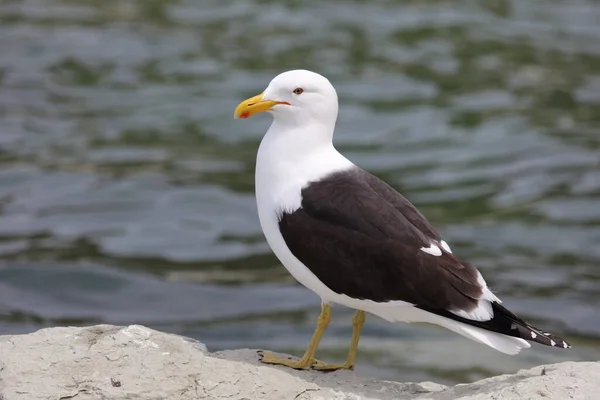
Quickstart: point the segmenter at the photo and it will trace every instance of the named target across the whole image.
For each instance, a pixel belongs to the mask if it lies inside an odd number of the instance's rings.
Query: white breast
[[[257,157],[255,179],[256,197],[260,222],[267,241],[274,253],[284,266],[297,281],[320,296],[322,301],[340,304],[345,306],[370,312],[389,320],[398,320],[397,316],[387,315],[391,305],[394,310],[413,308],[412,304],[401,301],[396,301],[382,304],[367,300],[356,299],[332,291],[325,285],[299,260],[294,256],[287,246],[279,229],[279,215],[284,211],[291,213],[301,207],[301,190],[311,182],[316,181],[330,174],[355,167],[355,165],[336,150],[330,140],[316,145],[311,140],[314,136],[303,135],[304,132],[282,131],[273,130],[273,125],[261,142]],[[411,320],[412,316],[405,316],[403,320]]]
[[[332,173],[352,168],[354,165],[334,148],[330,141],[318,145],[299,142],[293,137],[302,137],[302,134],[291,132],[277,132],[271,128],[261,142],[257,157],[255,178],[256,198],[260,222],[267,241],[277,257],[294,278],[309,289],[315,292],[325,300],[330,302],[337,295],[320,282],[317,277],[294,256],[288,248],[279,230],[279,215],[283,212],[292,212],[301,207],[301,189],[308,184]]]

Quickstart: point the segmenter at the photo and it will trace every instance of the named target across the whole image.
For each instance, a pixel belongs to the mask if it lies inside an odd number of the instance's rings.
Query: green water
[[[268,249],[257,220],[253,192],[253,165],[258,142],[270,123],[268,115],[235,122],[231,114],[239,101],[263,90],[273,76],[286,69],[309,68],[328,76],[337,88],[341,103],[336,147],[356,163],[382,177],[412,200],[443,233],[455,252],[476,264],[507,306],[547,330],[563,334],[574,344],[569,352],[537,346],[512,358],[435,327],[388,323],[370,316],[361,341],[358,373],[397,380],[433,380],[446,383],[463,382],[548,362],[600,359],[600,24],[600,5],[593,1],[359,1],[182,1],[16,0],[0,2],[0,334],[30,332],[45,326],[100,323],[141,324],[198,338],[212,350],[246,347],[265,348],[301,354],[311,334],[319,308],[319,298],[294,283]],[[343,360],[350,337],[351,311],[335,307],[333,321],[321,347],[320,359]]]

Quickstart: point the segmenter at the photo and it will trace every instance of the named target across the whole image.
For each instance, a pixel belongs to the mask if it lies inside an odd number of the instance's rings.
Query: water
[[[478,265],[488,282],[510,308],[550,331],[564,334],[575,346],[568,352],[539,346],[511,358],[435,327],[388,323],[369,316],[361,343],[357,372],[388,379],[463,382],[548,362],[600,359],[600,26],[600,6],[592,0],[531,2],[501,0],[450,2],[432,0],[395,2],[248,1],[244,2],[147,0],[130,1],[14,0],[0,3],[0,334],[30,332],[45,326],[104,323],[123,324],[137,323],[198,338],[212,350],[243,347],[267,348],[301,354],[312,332],[319,309],[318,298],[293,281],[269,251],[258,224],[253,195],[253,164],[258,143],[270,120],[266,115],[235,122],[231,114],[239,101],[260,92],[277,72],[302,66],[326,74],[338,89],[341,105],[336,144],[341,151],[409,196],[445,235],[456,253]],[[333,321],[319,352],[320,359],[342,361],[350,338],[350,310],[335,307]]]

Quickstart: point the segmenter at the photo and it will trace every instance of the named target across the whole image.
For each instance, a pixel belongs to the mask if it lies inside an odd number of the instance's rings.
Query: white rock
[[[426,399],[439,400],[462,399],[480,400],[489,399],[600,399],[600,362],[569,362],[523,370],[514,375],[502,375],[473,383],[448,387],[429,382],[419,383],[401,383],[368,379],[349,371],[326,373],[294,370],[260,364],[255,350],[234,350],[208,354],[205,346],[197,341],[159,332],[137,325],[124,328],[105,325],[84,328],[48,328],[28,335],[0,336],[0,400],[72,399],[77,400],[167,399],[171,400],[212,399],[246,400],[294,399],[298,400],[359,399]]]

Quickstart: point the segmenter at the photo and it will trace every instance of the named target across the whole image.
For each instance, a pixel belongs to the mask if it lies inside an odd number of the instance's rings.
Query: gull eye
[[[304,91],[305,90],[301,88],[297,88],[293,90],[293,93],[297,95],[299,95],[303,93]]]

